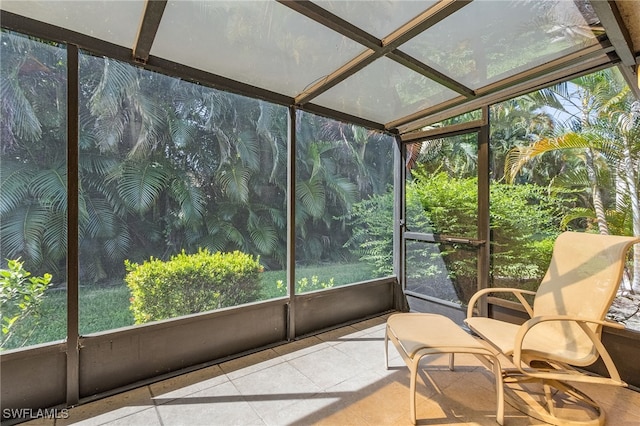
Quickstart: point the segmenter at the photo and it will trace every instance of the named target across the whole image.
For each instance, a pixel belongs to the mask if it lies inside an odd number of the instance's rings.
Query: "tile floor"
[[[250,425],[410,425],[409,410],[409,373],[394,347],[390,345],[390,370],[384,368],[383,338],[386,315],[307,338],[146,386],[71,409],[68,419],[29,421],[25,425],[139,425],[143,426]],[[495,397],[493,376],[473,356],[456,355],[456,372],[446,369],[448,359],[445,355],[429,358],[418,384],[417,413],[418,425],[495,425]],[[640,424],[640,392],[612,387],[583,386],[583,390],[600,403],[605,411],[608,425],[627,426]],[[505,405],[505,426],[542,424]]]

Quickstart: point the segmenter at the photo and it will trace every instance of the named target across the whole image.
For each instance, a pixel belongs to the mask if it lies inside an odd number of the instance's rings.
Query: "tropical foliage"
[[[13,334],[14,326],[22,320],[36,313],[42,301],[45,292],[51,281],[52,276],[49,273],[42,276],[33,276],[23,268],[23,262],[16,260],[8,260],[7,265],[7,269],[0,269],[0,315],[2,331],[2,339],[0,342],[0,348],[3,348]]]
[[[550,259],[553,242],[559,233],[561,219],[572,204],[572,194],[550,194],[542,187],[535,185],[511,185],[503,183],[494,183],[491,187],[491,222],[494,231],[492,253],[492,274],[495,285],[533,288],[545,272]],[[407,187],[407,212],[411,212],[407,222],[424,231],[453,236],[465,236],[474,238],[477,226],[477,177],[455,178],[442,171],[432,174],[419,167],[413,171],[414,180]],[[380,225],[389,219],[385,205],[393,204],[393,194],[386,194],[358,203],[352,218],[358,229],[351,242],[354,251],[370,262],[374,263],[382,276],[391,273],[391,228]],[[475,289],[477,270],[477,259],[455,245],[443,245],[439,247],[437,256],[442,257],[441,269],[435,261],[428,246],[421,250],[408,251],[407,263],[411,264],[424,259],[432,259],[429,265],[424,264],[412,279],[434,282],[434,278],[443,274],[453,281],[458,301],[466,302]]]
[[[542,137],[530,144],[516,147],[511,150],[505,163],[505,174],[509,181],[514,181],[523,170],[536,174],[538,164],[543,164],[542,157],[558,162],[561,167],[556,175],[550,176],[546,183],[553,188],[571,188],[579,194],[582,201],[565,218],[562,225],[566,227],[571,225],[605,234],[640,235],[640,194],[638,188],[640,164],[640,102],[634,99],[628,87],[617,70],[608,69],[555,86],[547,90],[548,95],[560,101],[556,108],[561,110],[567,118],[558,125],[555,136]],[[625,282],[628,291],[640,292],[640,249],[635,248],[632,278],[626,277]]]
[[[282,270],[286,264],[287,125],[288,111],[283,107],[197,85],[144,70],[110,59],[79,53],[79,207],[80,287],[124,285],[125,260],[138,264],[152,258],[167,260],[180,252],[195,253],[201,250],[230,252],[237,250],[259,257],[266,270]],[[50,273],[55,277],[54,287],[64,288],[67,262],[67,180],[76,178],[67,175],[66,55],[63,47],[3,31],[0,128],[2,160],[0,171],[0,234],[3,259],[23,259],[25,267],[37,274]],[[355,260],[344,244],[352,231],[344,219],[354,202],[389,189],[392,178],[393,139],[388,136],[301,112],[295,118],[298,131],[296,190],[296,263],[302,265]],[[81,309],[80,330],[93,330],[90,320]]]
[[[183,250],[194,253],[201,248],[214,252],[237,250],[258,255],[268,269],[281,269],[285,264],[286,230],[287,132],[285,108],[204,87],[145,71],[110,59],[80,55],[80,133],[79,150],[81,280],[100,282],[124,276],[124,259],[140,262],[153,256],[164,259]],[[3,32],[9,48],[3,48],[3,112],[2,132],[12,137],[3,138],[2,179],[2,253],[11,259],[21,256],[33,271],[52,271],[59,277],[65,268],[66,244],[66,134],[63,49]],[[301,112],[297,118],[300,142],[297,148],[296,221],[298,262],[305,263],[349,258],[349,252],[342,247],[349,235],[341,218],[354,202],[388,188],[392,170],[390,137]]]
[[[0,241],[3,259],[20,259],[35,276],[54,275],[54,285],[62,288],[66,279],[67,251],[68,179],[78,179],[80,266],[81,284],[89,286],[123,285],[125,266],[156,259],[163,262],[181,253],[240,251],[259,258],[266,270],[282,270],[286,264],[288,163],[287,110],[283,107],[186,82],[109,59],[80,53],[78,176],[68,176],[67,141],[66,51],[63,47],[4,31],[2,35],[0,94]],[[490,107],[492,274],[495,283],[530,285],[540,274],[554,236],[564,228],[601,232],[640,235],[640,203],[638,191],[640,160],[640,108],[617,72],[607,70]],[[300,266],[354,262],[359,260],[375,267],[375,276],[393,273],[393,137],[298,111],[295,153],[295,264]],[[408,145],[407,230],[476,236],[478,144],[474,137],[461,136]],[[465,277],[469,253],[459,260],[449,246],[424,256],[424,261],[436,265],[435,257],[456,266],[446,273],[456,278]],[[322,273],[322,279],[313,274],[297,283],[300,291],[335,285]],[[640,292],[640,250],[635,250],[634,273],[629,275],[626,290]],[[477,111],[438,125],[478,118]]]

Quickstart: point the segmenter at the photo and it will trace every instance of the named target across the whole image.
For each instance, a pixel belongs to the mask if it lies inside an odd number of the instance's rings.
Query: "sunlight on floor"
[[[93,425],[223,425],[409,425],[409,370],[390,344],[390,370],[384,368],[383,338],[386,315],[300,340],[159,382],[71,409],[67,419],[29,421],[24,425],[65,425],[70,424]],[[417,425],[495,425],[495,396],[493,375],[472,355],[456,355],[456,371],[448,371],[448,355],[429,357],[417,384]],[[608,425],[623,426],[640,424],[640,394],[627,389],[590,385],[580,387],[604,407]],[[542,424],[507,405],[505,409],[505,425],[510,426]]]

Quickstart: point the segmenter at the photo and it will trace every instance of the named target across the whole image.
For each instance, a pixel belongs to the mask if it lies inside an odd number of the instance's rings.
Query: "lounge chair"
[[[640,238],[571,232],[564,232],[556,240],[550,265],[536,292],[510,288],[495,288],[480,290],[469,301],[466,323],[470,329],[513,363],[513,368],[502,368],[506,401],[531,416],[551,424],[604,425],[604,413],[594,400],[568,383],[592,383],[625,386],[610,356],[601,341],[602,327],[625,328],[621,324],[606,320],[606,315],[616,295],[623,274],[627,252],[632,245],[640,242]],[[511,293],[520,302],[530,318],[521,325],[474,315],[476,304],[481,297],[496,293]],[[569,396],[564,405],[569,399],[593,412],[587,419],[561,418],[560,410],[554,402],[560,394]],[[581,369],[594,363],[598,358],[602,359],[609,377],[596,376]],[[517,395],[525,395],[535,381],[542,390],[540,403]],[[533,298],[532,307],[527,300],[526,295]]]

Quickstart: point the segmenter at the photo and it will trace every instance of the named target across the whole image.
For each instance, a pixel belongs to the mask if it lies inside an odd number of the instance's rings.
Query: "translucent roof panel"
[[[402,50],[474,90],[571,53],[598,42],[588,24],[589,14],[584,2],[560,0],[514,0],[508,1],[476,0],[401,46]]]
[[[132,48],[135,42],[141,17],[144,10],[146,0],[130,0],[126,1],[112,0],[77,1],[40,1],[34,2],[2,0],[2,9],[14,13],[100,39],[125,47]]]
[[[381,39],[392,33],[395,30],[438,2],[438,0],[385,0],[387,1],[375,0],[347,1],[341,0],[318,0],[313,2],[334,14],[376,37]]]
[[[619,64],[627,80],[635,86],[637,51],[632,42],[639,39],[634,18],[640,15],[640,0],[473,0],[311,0],[307,1],[253,0],[0,0],[3,28],[53,41],[70,43],[96,55],[112,55],[117,60],[128,61],[173,75],[261,99],[304,107],[307,102],[327,108],[323,113],[339,119],[351,119],[379,129],[417,123],[428,115],[428,121],[510,97],[528,88],[564,79],[609,64]],[[363,37],[353,27],[359,28],[373,37]],[[202,72],[189,72],[189,66]],[[374,38],[388,42],[376,43]]]
[[[154,55],[245,83],[290,96],[300,93],[310,84],[329,74],[365,49],[359,44],[273,1],[169,1],[166,8],[150,53]]]
[[[459,96],[457,93],[385,57],[382,57],[360,71],[314,99],[312,103],[365,118],[382,124]]]

